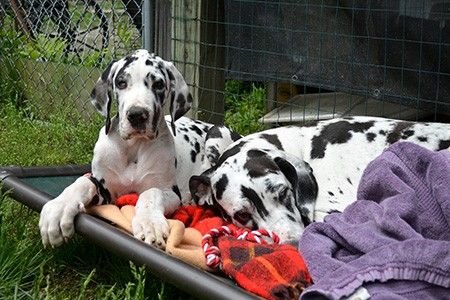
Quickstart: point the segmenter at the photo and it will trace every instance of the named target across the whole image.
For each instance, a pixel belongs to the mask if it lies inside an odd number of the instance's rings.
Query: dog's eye
[[[284,188],[283,191],[282,189],[278,196],[280,204],[281,203],[283,203],[286,198],[288,194],[289,190],[288,188]]]
[[[244,225],[250,221],[251,219],[251,215],[248,211],[242,210],[240,210],[234,214],[234,219],[240,223]]]
[[[123,89],[127,88],[127,84],[126,80],[119,78],[116,82],[116,84],[117,88],[122,89]]]
[[[155,82],[154,81],[153,88],[159,90],[164,89],[165,85],[163,81],[161,80],[159,80]]]

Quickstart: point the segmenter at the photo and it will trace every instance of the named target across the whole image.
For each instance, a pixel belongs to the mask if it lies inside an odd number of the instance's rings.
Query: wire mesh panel
[[[401,117],[405,108],[411,108],[417,111],[422,110],[432,114],[438,113],[450,114],[449,82],[450,78],[450,33],[448,29],[450,17],[450,1],[345,1],[238,1],[226,0],[227,43],[228,51],[226,63],[227,77],[253,81],[278,82],[285,82],[327,90],[343,92],[364,97],[354,97],[356,103],[361,99],[371,99],[380,100],[378,105],[388,102],[399,104],[397,116]],[[335,113],[339,111],[338,103],[340,99],[335,97]],[[320,112],[321,107],[316,107],[315,111]],[[352,109],[351,105],[345,109]]]
[[[93,110],[89,103],[89,93],[101,72],[113,59],[141,46],[140,28],[142,24],[141,20],[140,1],[136,1],[52,0],[1,0],[0,5],[0,67],[1,83],[0,103],[15,101],[16,105],[25,107],[28,113],[41,118],[51,113],[63,113],[73,118],[85,117],[92,118]]]
[[[189,47],[194,47],[198,52],[198,60],[189,64],[197,66],[198,76],[196,85],[199,94],[214,94],[213,105],[204,104],[207,99],[200,99],[199,110],[222,117],[232,125],[239,119],[252,118],[245,121],[250,127],[256,119],[267,125],[281,124],[350,115],[372,115],[414,120],[426,118],[433,120],[446,120],[450,114],[450,32],[449,28],[450,12],[450,0],[390,1],[370,1],[342,0],[312,1],[294,0],[275,1],[227,0],[223,1],[203,1],[198,13],[193,17],[175,13],[174,22],[196,23],[201,34],[198,42],[183,31],[174,31],[175,45],[185,41],[182,48],[189,50],[183,55],[196,53]],[[229,111],[244,103],[248,108],[246,112],[230,116]],[[207,82],[225,80],[224,89],[215,89],[219,86]],[[261,109],[251,110],[261,105],[257,97],[263,97],[266,105]],[[175,60],[187,62],[185,58],[175,54]],[[222,106],[218,108],[218,99],[222,95]]]

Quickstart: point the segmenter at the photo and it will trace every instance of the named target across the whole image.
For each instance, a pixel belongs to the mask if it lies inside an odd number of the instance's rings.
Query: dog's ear
[[[172,130],[174,135],[176,134],[175,129],[175,121],[185,114],[192,106],[193,100],[191,93],[189,91],[187,84],[185,80],[181,74],[176,68],[173,63],[169,62],[164,62],[169,75],[170,81],[170,106],[171,122]]]
[[[281,171],[291,184],[296,194],[296,204],[302,217],[303,222],[305,226],[313,222],[314,218],[314,209],[318,191],[318,187],[311,167],[307,163],[295,156],[283,153],[282,157],[278,156],[273,159]]]
[[[116,67],[116,62],[112,62],[107,68],[101,75],[94,87],[90,95],[91,102],[99,113],[106,118],[106,123],[105,130],[107,135],[111,125],[110,113],[112,94],[112,81],[111,79],[117,66]]]
[[[191,176],[189,183],[190,192],[197,206],[198,205],[202,205],[206,204],[213,205],[212,193],[210,185],[210,180],[209,176],[205,175],[204,174]]]

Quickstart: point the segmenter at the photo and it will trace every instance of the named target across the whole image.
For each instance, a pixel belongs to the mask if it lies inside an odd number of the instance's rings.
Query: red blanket
[[[293,245],[269,244],[259,237],[254,235],[248,230],[239,229],[233,225],[226,222],[215,214],[214,210],[210,208],[194,207],[183,207],[174,214],[173,218],[184,222],[186,227],[193,227],[200,231],[204,237],[203,245],[208,259],[208,254],[214,253],[209,265],[213,265],[214,258],[220,262],[221,270],[236,281],[243,288],[267,299],[297,299],[305,288],[312,284],[312,281],[302,257]],[[237,238],[237,236],[259,241],[260,243]]]
[[[175,212],[171,218],[182,222],[187,230],[176,228],[176,224],[171,219],[171,238],[175,237],[182,244],[177,244],[170,248],[174,255],[188,262],[210,271],[218,270],[219,266],[224,273],[232,278],[245,289],[267,299],[297,299],[303,290],[312,284],[308,271],[300,254],[294,246],[278,244],[276,235],[263,230],[256,232],[244,229],[240,229],[224,220],[212,207],[201,207],[185,206]],[[122,207],[119,212],[128,207],[133,208],[139,196],[134,194],[120,197],[116,202],[117,206]],[[113,218],[105,217],[118,224],[117,212],[110,213],[103,204],[104,210],[98,211],[101,206],[91,212],[103,217],[113,214]],[[124,226],[130,233],[132,216],[125,214],[127,218]],[[261,233],[271,236],[274,243],[269,243],[261,237]],[[206,266],[202,261],[201,246],[206,252]],[[177,233],[185,236],[176,237]]]

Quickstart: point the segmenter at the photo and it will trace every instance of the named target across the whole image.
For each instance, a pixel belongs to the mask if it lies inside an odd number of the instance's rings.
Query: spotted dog
[[[92,103],[106,119],[106,125],[101,129],[94,150],[92,165],[92,175],[80,177],[57,197],[45,204],[42,210],[39,225],[44,246],[57,247],[74,234],[74,217],[88,205],[113,202],[121,195],[138,192],[139,196],[136,206],[136,214],[132,221],[132,230],[135,237],[147,243],[163,249],[170,229],[164,215],[170,214],[180,206],[180,198],[189,198],[188,179],[193,174],[201,174],[204,157],[204,140],[211,125],[182,117],[192,106],[192,98],[185,80],[173,64],[143,50],[139,50],[113,63],[102,73],[91,94]],[[117,115],[110,119],[110,114],[113,94],[117,104]],[[170,116],[166,122],[163,111],[165,105],[170,105]]]
[[[443,149],[450,146],[450,124],[428,123],[417,123],[370,117],[355,117],[321,121],[301,126],[290,126],[271,129],[244,137],[229,146],[212,167],[200,175],[191,177],[190,182],[191,193],[199,204],[215,204],[235,225],[252,229],[269,229],[279,234],[282,241],[294,243],[301,235],[305,226],[314,221],[322,221],[324,216],[332,212],[341,211],[356,198],[357,187],[363,171],[368,164],[392,143],[403,140],[412,142],[433,150]]]

